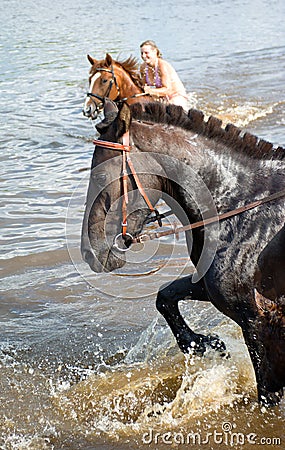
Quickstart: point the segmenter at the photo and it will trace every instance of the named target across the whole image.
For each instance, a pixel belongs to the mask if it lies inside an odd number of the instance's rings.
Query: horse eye
[[[102,84],[106,84],[108,81],[108,79],[103,79],[101,80]]]

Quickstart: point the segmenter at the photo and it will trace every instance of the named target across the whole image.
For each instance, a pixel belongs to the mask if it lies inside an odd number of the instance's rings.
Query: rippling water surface
[[[227,440],[237,432],[239,441],[232,442],[235,448],[260,448],[262,438],[267,438],[263,448],[283,448],[285,403],[267,412],[257,405],[253,374],[239,328],[207,304],[183,303],[183,312],[195,330],[216,333],[224,339],[231,354],[231,359],[222,360],[210,352],[202,359],[184,358],[178,350],[167,326],[155,311],[155,294],[159,285],[191,270],[186,253],[183,239],[177,243],[167,240],[146,247],[144,261],[132,259],[121,275],[92,274],[79,256],[79,238],[88,174],[78,170],[89,165],[93,150],[94,128],[81,114],[89,67],[86,54],[102,59],[107,50],[115,57],[139,56],[139,44],[146,39],[155,39],[162,50],[164,57],[175,66],[188,91],[191,105],[241,127],[277,145],[284,145],[284,36],[284,2],[280,0],[269,2],[260,0],[228,2],[207,0],[201,3],[192,1],[119,1],[111,7],[110,2],[68,1],[57,2],[1,0],[1,117],[1,226],[0,385],[0,449],[92,449],[165,448],[165,438],[178,448],[216,448],[215,433],[221,433],[220,448],[228,448],[231,443]],[[255,433],[256,442],[245,441],[250,433]]]

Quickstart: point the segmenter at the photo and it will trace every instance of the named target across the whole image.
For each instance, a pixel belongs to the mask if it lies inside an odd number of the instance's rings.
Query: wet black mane
[[[195,109],[190,109],[187,115],[181,107],[173,105],[167,105],[157,102],[146,104],[143,109],[141,104],[136,104],[131,106],[132,113],[132,117],[137,120],[148,122],[165,124],[174,126],[197,133],[229,147],[240,153],[245,153],[255,159],[285,159],[285,148],[282,147],[274,148],[272,144],[247,132],[243,133],[241,129],[232,124],[227,124],[225,128],[222,128],[222,121],[216,117],[212,116],[205,122],[203,112]]]

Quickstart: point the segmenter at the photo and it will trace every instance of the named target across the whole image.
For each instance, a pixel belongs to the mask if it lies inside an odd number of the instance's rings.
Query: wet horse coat
[[[285,383],[285,345],[284,338],[285,316],[285,251],[284,196],[267,204],[216,224],[203,227],[186,234],[190,257],[196,268],[196,273],[175,281],[159,290],[157,298],[157,308],[167,321],[183,352],[193,351],[202,355],[208,345],[224,352],[224,344],[217,337],[198,335],[186,323],[179,311],[178,304],[181,299],[209,300],[219,310],[240,325],[255,371],[259,401],[267,405],[275,404],[280,401]],[[129,107],[123,105],[118,113],[115,108],[112,114],[98,127],[102,140],[120,142],[124,133],[130,130],[131,156],[140,175],[141,181],[154,203],[159,199],[159,191],[183,223],[193,222],[234,209],[244,204],[285,189],[284,163],[285,150],[280,147],[274,150],[272,145],[247,133],[241,136],[241,131],[232,125],[222,128],[219,120],[211,117],[206,123],[201,112],[189,110],[188,117],[180,107],[149,104],[142,110],[141,106],[134,105],[132,123]],[[111,271],[124,265],[124,255],[113,246],[115,236],[120,233],[121,213],[121,153],[97,145],[93,156],[92,167],[82,231],[82,255],[94,271]],[[128,220],[128,232],[135,237],[140,233],[149,215],[149,211],[135,190]],[[132,178],[129,177],[129,190],[135,189]],[[130,246],[131,240],[126,236],[125,244]],[[177,203],[183,209],[184,215],[176,207]]]

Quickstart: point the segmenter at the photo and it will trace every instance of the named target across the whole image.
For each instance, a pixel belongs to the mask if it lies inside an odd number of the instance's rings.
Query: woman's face
[[[143,45],[145,46],[141,47],[141,55],[142,59],[146,62],[146,64],[153,66],[156,64],[157,60],[157,49],[156,49],[149,45]]]

